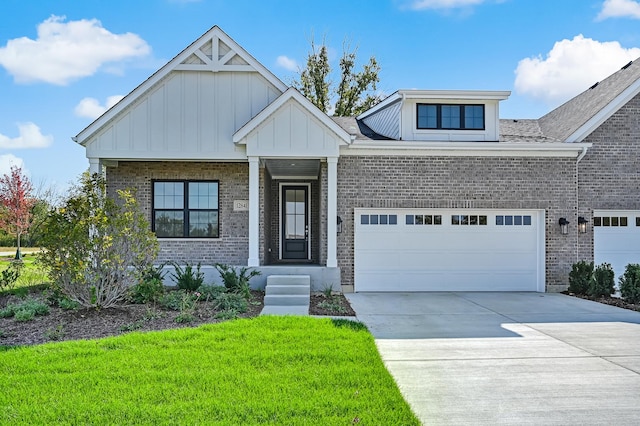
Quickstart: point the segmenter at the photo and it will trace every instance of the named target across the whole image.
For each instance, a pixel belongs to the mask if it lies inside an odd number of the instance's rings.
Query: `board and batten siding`
[[[218,72],[174,71],[145,94],[110,123],[87,144],[87,157],[118,159],[169,159],[174,160],[187,159],[241,159],[246,158],[243,148],[236,146],[231,139],[234,132],[245,124],[279,96],[282,92],[256,72]]]
[[[399,101],[391,105],[364,118],[363,121],[367,126],[375,132],[386,137],[397,140],[400,139],[400,114],[402,103],[399,99]]]
[[[339,155],[340,138],[294,99],[290,99],[255,129],[248,134],[246,139],[247,147],[247,154],[252,156],[314,158]]]

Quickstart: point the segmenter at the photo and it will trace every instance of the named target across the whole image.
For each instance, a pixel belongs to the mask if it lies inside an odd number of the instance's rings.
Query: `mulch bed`
[[[591,296],[583,295],[579,295],[566,291],[562,293],[571,296],[593,301],[614,306],[621,308],[640,312],[640,304],[635,304],[627,302],[621,298],[609,296],[610,297],[604,297],[596,298]]]
[[[209,302],[199,302],[194,313],[195,320],[189,323],[178,323],[175,318],[181,313],[177,311],[166,309],[158,305],[129,305],[121,307],[98,310],[92,309],[64,310],[56,306],[50,306],[49,315],[37,316],[31,321],[20,322],[10,318],[0,318],[0,346],[32,345],[55,341],[99,338],[117,335],[133,331],[148,331],[200,326],[198,325],[220,322],[224,320],[214,318],[217,312]],[[332,295],[330,307],[339,306],[338,310],[329,310],[323,302],[328,301],[324,295],[311,295],[310,315],[330,315],[335,316],[356,315],[344,295]],[[238,315],[241,319],[258,316],[264,305],[264,292],[253,291],[247,312]],[[0,309],[5,307],[8,303],[18,303],[23,299],[4,293],[0,298]],[[29,295],[42,300],[41,291]]]

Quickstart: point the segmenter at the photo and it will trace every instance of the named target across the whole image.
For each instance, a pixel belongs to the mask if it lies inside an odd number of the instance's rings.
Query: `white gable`
[[[291,88],[276,101],[236,133],[233,138],[239,145],[246,144],[246,156],[273,157],[295,157],[300,158],[337,157],[339,153],[339,145],[350,142],[350,136],[327,116],[319,110],[296,90]]]
[[[233,144],[232,137],[235,132],[281,95],[287,89],[285,85],[234,41],[217,27],[213,27],[117,104],[85,129],[74,139],[87,148],[87,157],[113,159],[236,159],[245,158],[244,149]]]

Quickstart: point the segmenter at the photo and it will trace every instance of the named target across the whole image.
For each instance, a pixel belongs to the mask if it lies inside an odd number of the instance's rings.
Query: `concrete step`
[[[272,284],[268,284],[265,289],[265,295],[299,295],[303,295],[310,296],[310,286],[306,285],[292,285]]]
[[[267,286],[272,285],[279,285],[302,286],[310,286],[311,280],[309,275],[271,275],[267,277]]]
[[[305,316],[309,314],[309,309],[308,305],[306,306],[264,306],[263,310],[262,310],[260,315],[296,315]]]
[[[275,295],[265,295],[264,300],[264,305],[267,306],[309,306],[310,300],[309,295],[289,294],[277,294]]]

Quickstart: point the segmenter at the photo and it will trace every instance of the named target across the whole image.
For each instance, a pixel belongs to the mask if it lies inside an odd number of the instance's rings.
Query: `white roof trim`
[[[233,142],[241,145],[246,144],[246,137],[269,117],[285,104],[288,100],[293,99],[297,102],[338,136],[342,140],[347,144],[351,143],[352,136],[348,133],[328,116],[319,109],[297,90],[291,87],[238,130],[233,136]]]
[[[511,91],[488,91],[466,90],[412,90],[403,89],[397,91],[386,98],[382,101],[363,113],[356,117],[359,121],[364,118],[391,105],[399,100],[410,99],[422,99],[426,100],[433,99],[443,99],[455,101],[456,100],[462,101],[469,100],[506,100],[510,95]]]
[[[202,45],[215,38],[219,39],[228,46],[249,65],[245,66],[240,65],[236,66],[237,70],[246,71],[251,67],[282,92],[286,90],[287,86],[236,42],[217,26],[214,26],[191,44],[146,80],[138,86],[114,106],[80,132],[77,136],[72,138],[77,143],[84,145],[92,135],[124,110],[134,102],[150,88],[167,76],[172,71],[186,68],[179,65],[192,54],[197,54]],[[230,66],[229,70],[234,70]],[[213,69],[210,71],[217,71]]]
[[[640,78],[632,84],[596,114],[573,133],[565,139],[568,142],[580,142],[601,125],[640,92]]]
[[[558,157],[577,158],[585,150],[591,147],[591,143],[516,143],[494,142],[434,142],[412,141],[357,141],[347,147],[343,147],[340,152],[341,156],[381,155],[392,156],[403,156],[407,155],[420,157],[435,156],[480,157],[487,156],[544,157]]]

